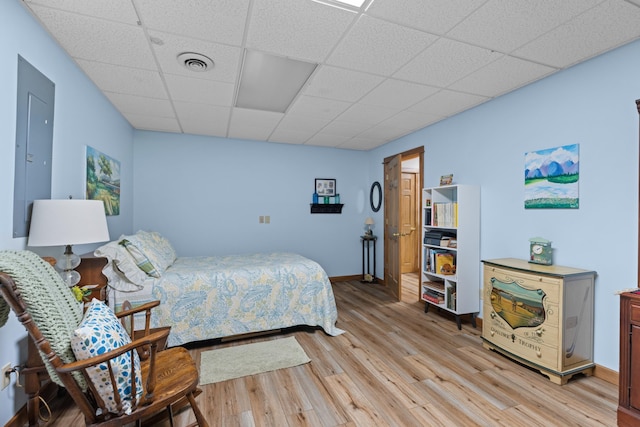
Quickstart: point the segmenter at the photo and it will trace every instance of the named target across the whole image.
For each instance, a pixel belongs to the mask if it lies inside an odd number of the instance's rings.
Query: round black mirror
[[[382,200],[382,191],[380,183],[377,181],[372,184],[370,191],[370,202],[371,208],[374,212],[378,212],[381,206]]]

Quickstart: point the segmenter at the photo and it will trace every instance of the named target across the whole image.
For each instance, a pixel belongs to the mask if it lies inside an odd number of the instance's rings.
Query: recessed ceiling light
[[[204,55],[200,54],[191,52],[186,52],[178,55],[177,58],[178,62],[180,63],[188,69],[192,71],[199,72],[203,72],[213,68],[214,64],[213,60]]]
[[[318,64],[273,55],[260,52],[247,50],[244,57],[239,86],[235,104],[236,107],[284,113],[300,91],[315,69]]]

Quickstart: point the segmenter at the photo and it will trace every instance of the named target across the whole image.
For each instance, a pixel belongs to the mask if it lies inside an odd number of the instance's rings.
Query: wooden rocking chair
[[[158,351],[158,342],[164,341],[169,333],[167,329],[146,335],[106,353],[82,360],[76,360],[71,347],[71,336],[82,320],[82,307],[54,269],[37,255],[28,251],[0,251],[0,314],[9,306],[26,329],[38,348],[52,381],[65,388],[83,414],[87,426],[120,426],[134,422],[138,425],[150,419],[157,419],[166,412],[173,427],[173,409],[189,404],[197,421],[190,426],[209,427],[207,422],[198,407],[194,397],[201,391],[197,388],[199,377],[195,363],[186,349],[179,347]],[[116,357],[127,354],[134,360],[134,353],[140,351],[138,370],[135,363],[129,363],[127,375],[131,378],[129,396],[122,396],[118,389],[112,366]],[[93,383],[90,376],[90,369],[100,365],[109,372],[112,394],[117,410],[109,410],[102,391],[98,391],[102,386]],[[157,304],[151,303],[137,309],[128,310],[120,316],[130,316],[143,309],[149,319],[151,308]],[[143,391],[141,398],[136,398],[136,379],[141,379]]]

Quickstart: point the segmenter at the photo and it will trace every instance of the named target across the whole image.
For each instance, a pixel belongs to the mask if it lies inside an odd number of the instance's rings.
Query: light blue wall
[[[417,146],[425,146],[425,186],[437,186],[441,175],[453,172],[455,182],[481,185],[481,258],[486,259],[507,257],[528,258],[529,238],[540,236],[552,240],[555,264],[597,271],[595,307],[595,363],[617,370],[619,361],[619,299],[615,291],[637,286],[638,186],[638,115],[634,100],[640,97],[640,42],[635,42],[420,131],[371,152],[372,173],[382,178],[381,159]],[[523,206],[524,192],[524,156],[526,152],[570,144],[580,144],[580,207],[576,210],[525,210]]]
[[[2,0],[0,7],[0,207],[0,249],[26,249],[26,238],[12,238],[12,219],[15,143],[17,72],[17,56],[21,55],[55,84],[55,110],[53,140],[52,198],[65,198],[71,195],[75,198],[84,198],[85,148],[86,143],[121,161],[122,175],[121,216],[108,218],[111,237],[131,231],[133,220],[132,174],[132,128],[62,50],[23,8],[18,0]],[[8,323],[0,329],[0,364],[11,363],[16,366],[26,360],[26,332],[12,314]],[[10,387],[0,392],[0,425],[6,423],[26,401],[23,390],[15,387],[15,377]],[[64,248],[30,248],[41,254],[59,255]],[[95,245],[81,245],[73,248],[76,253],[84,253],[94,249]]]
[[[368,211],[368,156],[365,152],[326,148],[141,131],[136,131],[134,138],[134,184],[135,203],[134,228],[160,231],[169,238],[180,256],[278,251],[294,251],[318,261],[330,276],[358,274],[361,267],[361,248],[359,240]],[[342,214],[309,214],[315,178],[334,178],[344,207]],[[258,218],[265,215],[271,216],[271,224],[260,224]]]

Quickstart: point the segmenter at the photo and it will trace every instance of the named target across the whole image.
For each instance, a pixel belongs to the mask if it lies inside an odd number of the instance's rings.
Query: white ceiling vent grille
[[[197,72],[203,72],[207,71],[212,68],[213,68],[214,64],[213,60],[212,60],[206,56],[196,53],[188,52],[178,54],[177,58],[178,62],[182,64],[186,68],[192,71]]]

